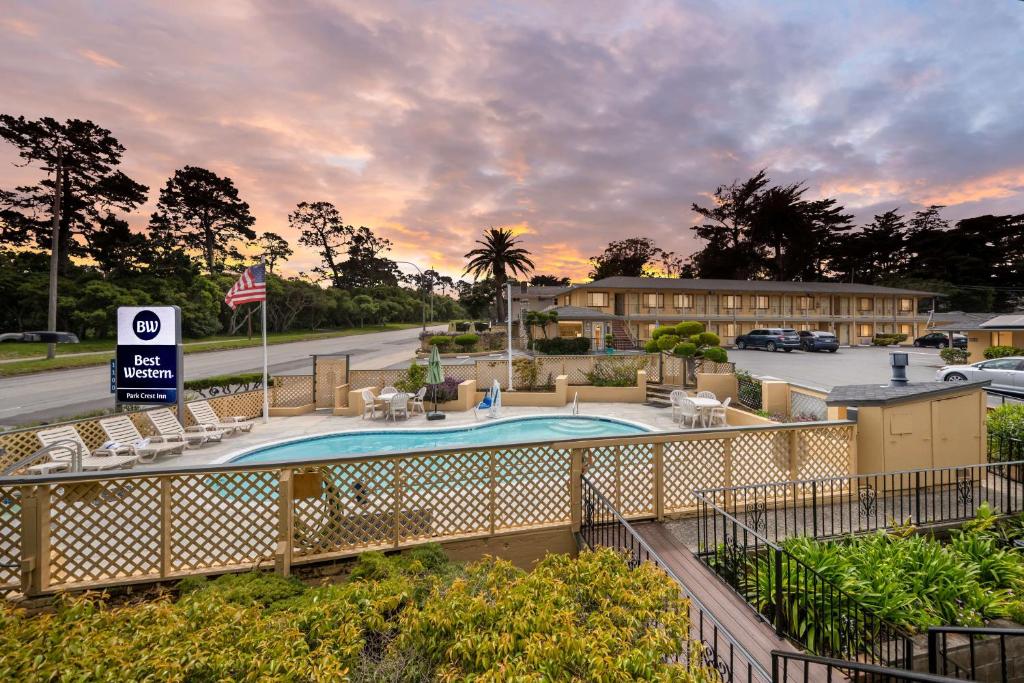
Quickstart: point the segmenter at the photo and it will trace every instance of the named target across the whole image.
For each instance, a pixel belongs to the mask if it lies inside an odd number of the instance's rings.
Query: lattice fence
[[[361,389],[369,387],[376,387],[393,386],[397,383],[405,379],[407,375],[407,370],[403,369],[385,369],[381,370],[349,370],[349,381],[350,389]]]
[[[803,391],[791,384],[789,395],[790,399],[789,412],[790,418],[797,420],[809,420],[822,421],[827,419],[828,412],[826,402],[821,395],[809,393]]]
[[[738,400],[740,404],[753,410],[760,410],[762,407],[762,389],[761,380],[745,372],[736,372],[738,388]]]
[[[314,403],[314,375],[295,375],[293,376],[280,376],[274,377],[271,397],[272,405],[280,407],[297,407]]]
[[[334,406],[334,392],[335,388],[345,383],[347,372],[348,356],[316,356],[314,364],[316,408],[330,408]]]
[[[21,491],[18,487],[10,486],[0,486],[0,587],[10,588],[19,585],[20,579],[19,567],[21,559]]]

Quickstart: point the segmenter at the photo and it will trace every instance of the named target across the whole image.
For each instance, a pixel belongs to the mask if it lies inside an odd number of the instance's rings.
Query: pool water
[[[273,462],[315,460],[360,455],[507,444],[554,440],[583,439],[599,437],[636,435],[652,431],[644,426],[613,419],[585,416],[554,416],[513,418],[464,427],[429,429],[403,429],[360,431],[312,437],[257,449],[234,458],[232,462]]]

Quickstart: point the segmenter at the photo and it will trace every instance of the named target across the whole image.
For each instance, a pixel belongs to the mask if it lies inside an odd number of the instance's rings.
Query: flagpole
[[[269,422],[269,398],[268,375],[268,356],[267,333],[267,290],[269,289],[266,285],[266,272],[264,269],[264,279],[265,289],[264,298],[261,304],[261,322],[263,349],[263,421],[265,424]],[[265,270],[265,258],[261,258],[261,264],[263,264]]]

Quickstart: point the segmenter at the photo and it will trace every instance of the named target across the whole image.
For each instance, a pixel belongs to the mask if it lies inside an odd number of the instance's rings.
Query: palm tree
[[[520,247],[511,230],[506,228],[490,228],[484,231],[483,239],[475,241],[481,246],[464,255],[469,260],[463,274],[472,274],[476,278],[489,275],[493,278],[496,289],[497,320],[502,322],[503,302],[503,289],[509,273],[525,275],[535,267],[530,257],[530,252]]]

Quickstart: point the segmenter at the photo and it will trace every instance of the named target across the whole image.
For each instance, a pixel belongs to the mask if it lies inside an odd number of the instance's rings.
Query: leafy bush
[[[536,360],[529,358],[516,358],[513,362],[513,374],[515,382],[517,388],[524,388],[528,390],[532,390],[536,387],[538,383],[540,367]]]
[[[651,332],[651,340],[657,340],[664,335],[676,335],[676,328],[673,326],[659,326],[654,328]]]
[[[1012,346],[1000,345],[987,347],[983,352],[984,358],[991,359],[1012,356],[1024,355],[1024,349]]]
[[[720,347],[712,347],[704,349],[703,354],[703,358],[710,361],[723,363],[728,361],[728,355],[726,350]]]
[[[211,388],[218,387],[226,387],[237,384],[253,384],[262,385],[263,376],[262,373],[238,373],[240,374],[212,376],[200,379],[188,380],[184,382],[184,389],[194,391],[200,391]]]
[[[627,358],[615,358],[614,360],[606,359],[597,361],[591,371],[584,373],[588,384],[594,386],[617,387],[628,387],[637,385],[637,372],[646,368],[646,363],[645,359]]]
[[[683,342],[678,344],[672,349],[672,353],[677,356],[690,358],[697,354],[697,346],[691,342]]]
[[[454,344],[464,351],[468,351],[478,343],[480,339],[478,335],[470,333],[457,336],[453,339]]]
[[[888,346],[896,344],[900,341],[899,337],[902,336],[904,341],[906,339],[906,335],[887,334],[876,334],[872,339],[872,345],[879,346]]]
[[[701,323],[697,321],[684,321],[679,323],[675,327],[675,333],[682,338],[688,338],[695,334],[699,334],[705,331],[705,326]]]
[[[1024,439],[1024,404],[1013,404],[1009,403],[1000,406],[988,413],[987,422],[987,429],[989,436],[1001,439]]]
[[[550,339],[537,339],[530,343],[530,348],[542,354],[549,355],[582,355],[588,353],[591,343],[590,339],[586,337],[557,337]]]
[[[426,395],[427,400],[434,401],[434,393],[436,390],[436,398],[438,402],[448,401],[457,399],[458,395],[458,388],[462,381],[457,378],[446,376],[441,384],[437,385],[430,385]]]
[[[408,393],[415,393],[426,384],[427,367],[418,363],[413,361],[403,376],[395,382],[395,387],[400,391]]]
[[[657,340],[651,339],[645,342],[644,348],[645,352],[650,353],[657,353],[660,351]]]
[[[681,341],[679,337],[673,333],[668,334],[663,334],[657,338],[657,345],[660,351],[668,351],[674,348]]]
[[[433,335],[429,341],[429,345],[439,347],[439,351],[440,350],[449,346],[452,342],[452,337],[445,335]]]
[[[710,675],[687,661],[688,607],[674,582],[648,562],[634,569],[612,549],[581,553],[578,558],[550,554],[527,574],[505,561],[490,558],[464,567],[450,562],[436,545],[389,557],[379,553],[364,553],[345,582],[315,588],[270,575],[252,574],[182,582],[180,599],[162,598],[112,608],[94,594],[58,600],[56,612],[34,615],[9,605],[0,605],[0,644],[6,654],[0,665],[3,680],[146,680],[179,681],[255,680],[319,681],[338,680],[574,680],[584,671],[588,680],[711,680]]]
[[[966,364],[969,360],[969,353],[966,349],[962,349],[953,347],[946,347],[948,348],[941,349],[939,354],[941,358],[945,363],[953,365],[956,364]]]

